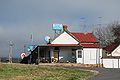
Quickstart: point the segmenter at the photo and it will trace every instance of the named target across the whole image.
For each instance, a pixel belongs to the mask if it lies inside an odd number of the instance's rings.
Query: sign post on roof
[[[52,24],[52,29],[55,31],[54,38],[58,36],[61,32],[63,29],[63,25],[61,24]]]

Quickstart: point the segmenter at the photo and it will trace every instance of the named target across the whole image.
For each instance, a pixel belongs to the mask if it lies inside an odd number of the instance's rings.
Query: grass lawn
[[[93,75],[94,73],[87,71],[82,71],[78,69],[70,69],[61,67],[49,66],[45,66],[29,65],[13,64],[0,64],[0,80],[80,80],[89,76]]]

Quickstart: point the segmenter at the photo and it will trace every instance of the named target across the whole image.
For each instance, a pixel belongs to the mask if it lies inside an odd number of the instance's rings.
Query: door
[[[54,51],[54,62],[58,62],[59,60],[59,51]]]
[[[76,50],[76,62],[79,63],[83,63],[83,51],[81,50]]]

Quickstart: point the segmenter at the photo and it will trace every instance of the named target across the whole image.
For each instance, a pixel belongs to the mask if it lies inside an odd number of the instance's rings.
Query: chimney
[[[63,25],[63,31],[67,31],[67,27],[69,27],[67,25]]]

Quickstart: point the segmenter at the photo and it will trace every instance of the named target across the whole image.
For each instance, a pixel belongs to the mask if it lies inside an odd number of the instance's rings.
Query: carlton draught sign
[[[63,25],[61,24],[53,24],[52,26],[53,30],[63,30]]]

